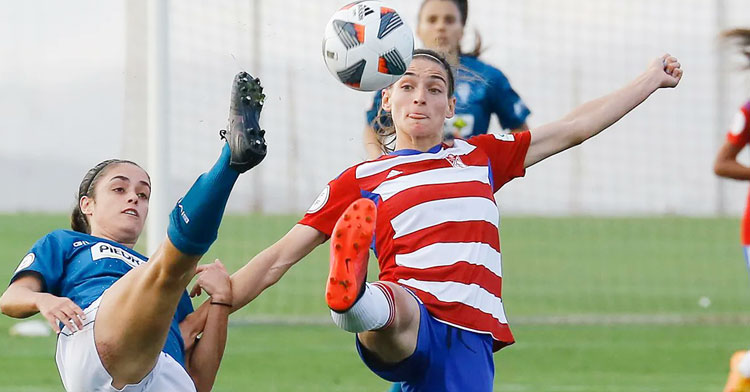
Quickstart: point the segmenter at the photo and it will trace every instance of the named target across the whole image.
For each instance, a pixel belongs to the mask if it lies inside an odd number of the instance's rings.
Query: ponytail
[[[748,64],[746,68],[750,69],[750,29],[738,28],[725,31],[721,33],[720,37],[726,40],[730,40],[736,42],[739,47],[741,54],[745,56],[748,60]]]

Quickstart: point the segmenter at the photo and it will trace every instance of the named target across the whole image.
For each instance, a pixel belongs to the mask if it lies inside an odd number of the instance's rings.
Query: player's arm
[[[221,262],[217,260],[212,264],[202,265],[197,268],[198,278],[190,295],[199,295],[201,291],[206,291],[210,296],[206,313],[206,318],[201,338],[195,340],[195,344],[190,347],[186,347],[186,355],[185,362],[187,370],[193,380],[198,392],[210,391],[213,386],[225,348],[227,337],[228,317],[231,309],[232,297],[231,281],[230,276]]]
[[[254,257],[244,266],[231,276],[232,284],[232,305],[231,313],[247,304],[257,297],[260,293],[277,282],[291,267],[308,254],[316,247],[326,241],[326,235],[316,229],[305,225],[297,224],[281,239]],[[209,301],[206,301],[183,321],[180,326],[186,345],[190,345],[196,336],[204,330],[204,326],[210,305]]]
[[[585,103],[572,111],[562,119],[531,130],[531,142],[523,165],[528,167],[546,158],[583,142],[607,128],[648,98],[657,89],[665,87],[675,87],[681,78],[682,70],[677,59],[668,55],[664,55],[652,62],[646,71],[624,87],[601,98]]]
[[[721,177],[729,178],[739,180],[750,180],[750,168],[738,162],[737,157],[739,153],[744,147],[744,145],[737,145],[727,140],[718,151],[714,165],[714,170],[715,174]]]
[[[306,225],[296,224],[287,234],[274,244],[257,255],[238,271],[232,274],[233,308],[237,309],[245,305],[254,299],[263,291],[274,284],[295,264],[311,252],[316,247],[326,241],[326,235],[318,230]]]
[[[380,157],[383,153],[381,149],[381,145],[379,140],[374,129],[370,126],[366,125],[363,132],[363,142],[365,150],[367,155],[367,159],[370,160]]]
[[[58,320],[72,330],[76,330],[74,323],[79,329],[83,325],[82,321],[84,314],[80,307],[67,297],[58,297],[43,291],[43,284],[40,277],[31,273],[25,273],[12,283],[0,298],[0,311],[4,314],[16,318],[26,318],[38,313],[42,314],[56,333],[60,332]]]

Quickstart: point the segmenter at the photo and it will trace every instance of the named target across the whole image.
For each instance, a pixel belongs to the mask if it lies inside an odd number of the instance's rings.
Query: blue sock
[[[231,154],[228,144],[225,144],[218,160],[210,170],[199,177],[183,198],[178,201],[170,216],[169,226],[167,232],[169,239],[176,248],[185,254],[198,255],[203,255],[217,238],[218,230],[230,193],[239,175],[237,171],[229,167]]]

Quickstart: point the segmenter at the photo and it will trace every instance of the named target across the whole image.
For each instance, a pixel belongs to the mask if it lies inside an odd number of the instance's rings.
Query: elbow
[[[720,177],[727,177],[728,175],[727,165],[725,165],[723,161],[719,161],[717,160],[714,164],[713,168],[714,174]]]

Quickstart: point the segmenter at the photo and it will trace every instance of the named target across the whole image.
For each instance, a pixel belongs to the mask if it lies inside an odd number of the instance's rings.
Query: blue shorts
[[[375,373],[383,379],[394,382],[402,382],[402,391],[407,392],[427,391],[434,392],[446,391],[479,392],[491,392],[493,388],[494,371],[493,350],[493,341],[490,335],[476,333],[460,329],[438,321],[431,316],[423,304],[419,302],[420,314],[420,322],[416,349],[412,355],[399,363],[390,365],[381,362],[356,339],[357,350],[364,363]]]

